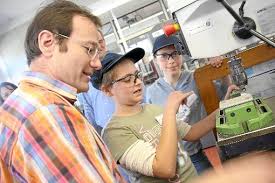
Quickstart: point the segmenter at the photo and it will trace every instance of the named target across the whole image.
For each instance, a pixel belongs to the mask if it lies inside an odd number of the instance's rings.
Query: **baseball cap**
[[[123,55],[115,53],[109,52],[106,54],[101,63],[102,64],[102,68],[94,73],[91,77],[91,82],[94,88],[100,90],[100,87],[102,82],[103,74],[107,73],[110,70],[117,64],[121,62],[122,60],[126,59],[130,59],[135,63],[137,62],[144,57],[145,53],[144,49],[140,48],[136,48],[128,52]]]
[[[154,55],[158,50],[167,46],[174,45],[177,50],[178,50],[179,47],[181,43],[180,39],[176,36],[175,35],[169,36],[168,37],[164,34],[160,36],[156,38],[156,39],[153,45],[153,49],[152,51]]]

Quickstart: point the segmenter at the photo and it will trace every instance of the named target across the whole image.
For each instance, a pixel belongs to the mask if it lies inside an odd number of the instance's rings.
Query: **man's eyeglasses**
[[[120,81],[128,84],[132,84],[132,83],[136,84],[137,79],[138,79],[142,80],[143,78],[143,76],[141,72],[139,71],[137,71],[133,74],[127,74],[127,75],[123,77],[118,79],[111,82],[112,86],[114,83],[120,82]]]
[[[98,54],[98,46],[95,42],[93,46],[88,46],[90,47],[85,46],[81,43],[77,41],[74,41],[77,43],[82,47],[86,49],[87,50],[87,54],[90,56],[91,60],[94,60],[95,58]],[[69,39],[71,38],[67,36],[59,33],[54,33],[57,35],[67,39]]]
[[[176,51],[173,52],[169,54],[170,53],[167,53],[155,54],[155,57],[159,59],[164,61],[165,60],[169,60],[171,56],[172,60],[173,59],[179,58],[178,57],[180,54]]]

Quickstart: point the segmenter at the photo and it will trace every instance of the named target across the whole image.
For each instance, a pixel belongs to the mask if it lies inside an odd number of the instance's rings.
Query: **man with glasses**
[[[27,29],[25,41],[25,49],[30,70],[25,73],[16,92],[12,93],[9,98],[0,109],[0,147],[1,163],[0,182],[104,182],[108,183],[115,182],[124,182],[107,148],[95,130],[73,105],[76,100],[76,93],[88,91],[88,83],[92,74],[101,68],[101,64],[98,54],[98,48],[97,31],[101,24],[99,19],[87,10],[69,1],[60,0],[50,3],[38,12]]]
[[[183,57],[177,49],[178,45],[180,41],[176,36],[172,36],[168,37],[164,35],[160,35],[162,36],[157,37],[154,43],[153,48],[153,52],[154,58],[159,67],[163,73],[164,77],[157,80],[150,86],[147,88],[146,99],[147,102],[150,103],[164,106],[170,93],[174,91],[179,91],[188,92],[193,91],[197,96],[196,100],[195,100],[190,109],[191,113],[190,114],[187,122],[191,125],[199,121],[207,116],[202,102],[199,95],[194,78],[192,73],[182,70]],[[194,165],[198,173],[200,173],[212,166],[202,151],[202,146],[199,141],[195,142],[184,142],[185,149],[189,154]],[[214,140],[212,133],[210,138]]]

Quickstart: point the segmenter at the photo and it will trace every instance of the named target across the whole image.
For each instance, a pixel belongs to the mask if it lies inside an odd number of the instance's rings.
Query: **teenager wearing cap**
[[[205,109],[198,92],[196,84],[194,78],[193,73],[183,70],[182,71],[183,57],[178,50],[178,48],[180,45],[180,40],[176,36],[172,36],[168,37],[164,35],[160,35],[162,36],[157,37],[153,45],[153,52],[154,58],[160,69],[163,73],[164,77],[157,79],[152,85],[147,88],[146,93],[146,102],[159,105],[164,106],[170,93],[174,91],[179,91],[188,92],[193,91],[197,95],[197,99],[195,101],[191,106],[191,112],[189,116],[187,121],[190,125],[194,124],[207,116]],[[185,148],[189,154],[199,174],[211,166],[210,162],[204,154],[202,150],[202,145],[199,140],[195,142],[183,142]],[[218,64],[211,64],[214,66],[220,66],[221,62],[217,59]],[[212,134],[212,139],[214,139],[213,136]]]
[[[183,139],[193,141],[198,139],[209,131],[215,126],[214,115],[209,116],[191,127],[190,125],[182,121],[176,122],[176,113],[179,107],[192,92],[185,93],[178,91],[172,92],[169,96],[168,101],[164,109],[158,106],[150,104],[142,105],[143,95],[143,86],[141,73],[137,69],[134,64],[144,56],[144,50],[140,48],[136,48],[123,55],[112,53],[108,53],[102,63],[102,69],[93,76],[95,82],[101,83],[101,88],[107,95],[112,97],[115,103],[115,111],[111,119],[103,131],[102,135],[104,140],[116,161],[128,170],[130,181],[147,183],[152,182],[187,182],[196,176],[196,171],[187,153],[183,149],[182,145],[178,143],[178,139]]]

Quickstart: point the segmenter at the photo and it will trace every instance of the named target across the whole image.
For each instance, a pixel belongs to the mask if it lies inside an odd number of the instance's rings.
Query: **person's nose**
[[[90,65],[91,67],[97,69],[95,70],[99,70],[103,67],[102,66],[101,62],[99,58],[99,54],[97,54],[95,58],[90,60]]]

